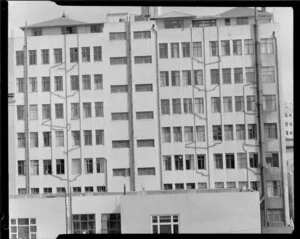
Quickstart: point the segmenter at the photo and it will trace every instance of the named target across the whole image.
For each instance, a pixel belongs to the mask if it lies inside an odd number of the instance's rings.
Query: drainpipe
[[[27,46],[27,22],[26,20],[26,24],[24,36],[24,87],[24,115],[25,121],[24,119],[25,127],[25,167],[26,183],[25,181],[26,187],[26,193],[30,195],[30,164],[29,139],[29,135],[30,137],[29,130],[29,109],[28,88],[28,62],[27,51],[28,53]]]
[[[134,142],[134,126],[133,122],[134,118],[133,111],[133,93],[132,72],[132,60],[131,39],[131,28],[130,19],[126,19],[128,20],[125,22],[126,30],[126,35],[127,39],[126,41],[127,63],[127,71],[128,93],[128,100],[129,122],[129,128],[130,150],[130,191],[134,191],[136,190],[135,183],[135,163]]]
[[[158,36],[157,30],[153,27],[155,27],[154,23],[151,29],[154,32],[155,36],[155,50],[156,68],[156,77],[157,95],[157,112],[158,130],[158,136],[159,142],[158,146],[159,156],[159,164],[160,182],[160,190],[163,190],[163,184],[162,165],[162,153],[161,146],[162,142],[161,137],[161,127],[160,102],[160,95],[159,78],[159,74],[158,55]]]
[[[279,124],[278,122],[279,128],[279,135],[280,149],[280,153],[282,165],[281,164],[282,174],[282,183],[283,197],[283,201],[285,216],[285,225],[286,227],[289,223],[290,218],[289,207],[289,203],[288,186],[287,177],[286,160],[284,160],[285,156],[282,151],[286,150],[286,148],[283,142],[282,137],[283,137],[282,132],[281,108],[280,88],[279,81],[278,57],[277,41],[277,37],[275,36],[275,32],[274,30],[273,35],[275,46],[275,58],[276,78],[278,102],[278,111],[277,109]]]
[[[255,22],[254,26],[255,48],[255,66],[256,80],[257,88],[256,86],[257,94],[257,110],[258,126],[259,150],[261,165],[261,171],[262,195],[263,199],[262,198],[261,202],[263,201],[264,219],[264,223],[263,221],[262,226],[267,226],[267,196],[266,194],[267,190],[265,176],[266,178],[266,165],[264,155],[264,140],[263,136],[264,128],[263,123],[264,125],[263,119],[263,115],[261,101],[262,91],[262,87],[260,77],[259,46],[257,15],[257,11],[255,7]]]

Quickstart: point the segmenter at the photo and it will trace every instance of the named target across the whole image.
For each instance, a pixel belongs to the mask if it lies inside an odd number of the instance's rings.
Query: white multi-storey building
[[[9,135],[13,151],[10,155],[10,194],[47,194],[62,193],[70,190],[74,193],[156,190],[249,188],[262,192],[269,225],[284,224],[288,218],[285,170],[284,133],[282,119],[280,78],[277,60],[278,24],[274,23],[271,14],[263,10],[257,12],[258,25],[256,33],[254,12],[252,8],[235,8],[216,16],[202,17],[176,12],[151,17],[147,15],[133,16],[126,14],[108,14],[106,23],[92,24],[75,21],[64,16],[60,18],[27,26],[22,28],[27,35],[27,59],[23,56],[24,38],[11,38],[10,80],[15,101],[11,103],[10,122],[16,133]],[[256,34],[259,43],[256,55],[255,40]],[[259,95],[257,95],[257,76],[259,80]],[[261,113],[257,111],[258,106],[262,106]]]

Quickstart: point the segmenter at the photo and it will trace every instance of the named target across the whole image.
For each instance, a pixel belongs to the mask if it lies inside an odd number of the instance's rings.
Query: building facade
[[[287,139],[292,139],[294,138],[293,127],[294,127],[293,120],[293,104],[289,103],[286,103],[285,106],[284,114],[285,128],[285,135]]]
[[[60,18],[28,26],[22,28],[26,35],[24,56],[24,39],[12,39],[10,49],[12,57],[11,61],[13,74],[10,74],[15,101],[10,121],[15,124],[14,142],[15,146],[14,158],[10,157],[10,168],[16,174],[11,182],[11,194],[41,194],[105,192],[200,189],[245,188],[260,191],[264,199],[267,225],[284,225],[289,218],[285,168],[285,148],[281,103],[280,72],[277,61],[278,57],[277,40],[280,26],[272,21],[272,14],[262,11],[257,12],[258,20],[257,34],[259,43],[258,55],[255,46],[255,20],[253,8],[235,8],[216,16],[198,17],[178,12],[167,13],[159,16],[133,16],[126,14],[109,14],[105,23],[91,24],[75,21],[64,16]],[[257,95],[257,75],[259,79],[261,95]],[[261,105],[262,111],[258,122],[258,109]]]

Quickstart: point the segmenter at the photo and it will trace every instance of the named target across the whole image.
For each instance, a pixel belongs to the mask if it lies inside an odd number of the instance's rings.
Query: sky
[[[91,6],[86,7],[82,6],[72,7],[74,6],[61,6],[57,5],[53,2],[43,1],[9,1],[9,36],[11,36],[12,30],[15,37],[23,37],[23,32],[18,28],[25,25],[26,19],[28,25],[39,22],[61,17],[63,12],[70,18],[76,20],[90,23],[106,21],[106,13],[126,12],[136,14],[140,14],[142,8],[138,7],[128,7],[116,6],[112,7],[106,6],[101,7]],[[274,8],[268,7],[266,11],[274,13],[274,20],[280,24],[280,40],[277,44],[281,54],[280,59],[280,67],[282,80],[283,94],[284,101],[293,103],[293,9],[290,7],[278,7]],[[232,9],[227,7],[161,7],[161,13],[165,13],[173,11],[178,11],[199,16],[214,15]]]

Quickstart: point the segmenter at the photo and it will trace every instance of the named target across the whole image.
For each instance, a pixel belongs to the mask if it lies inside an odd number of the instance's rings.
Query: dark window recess
[[[101,214],[101,233],[104,234],[121,234],[121,215],[119,214]]]
[[[77,32],[77,27],[73,27],[69,26],[70,27],[62,27],[61,29],[61,33],[64,34],[76,34]]]
[[[90,28],[91,33],[93,33],[102,32],[103,30],[103,24],[97,24],[95,25],[91,25]]]

